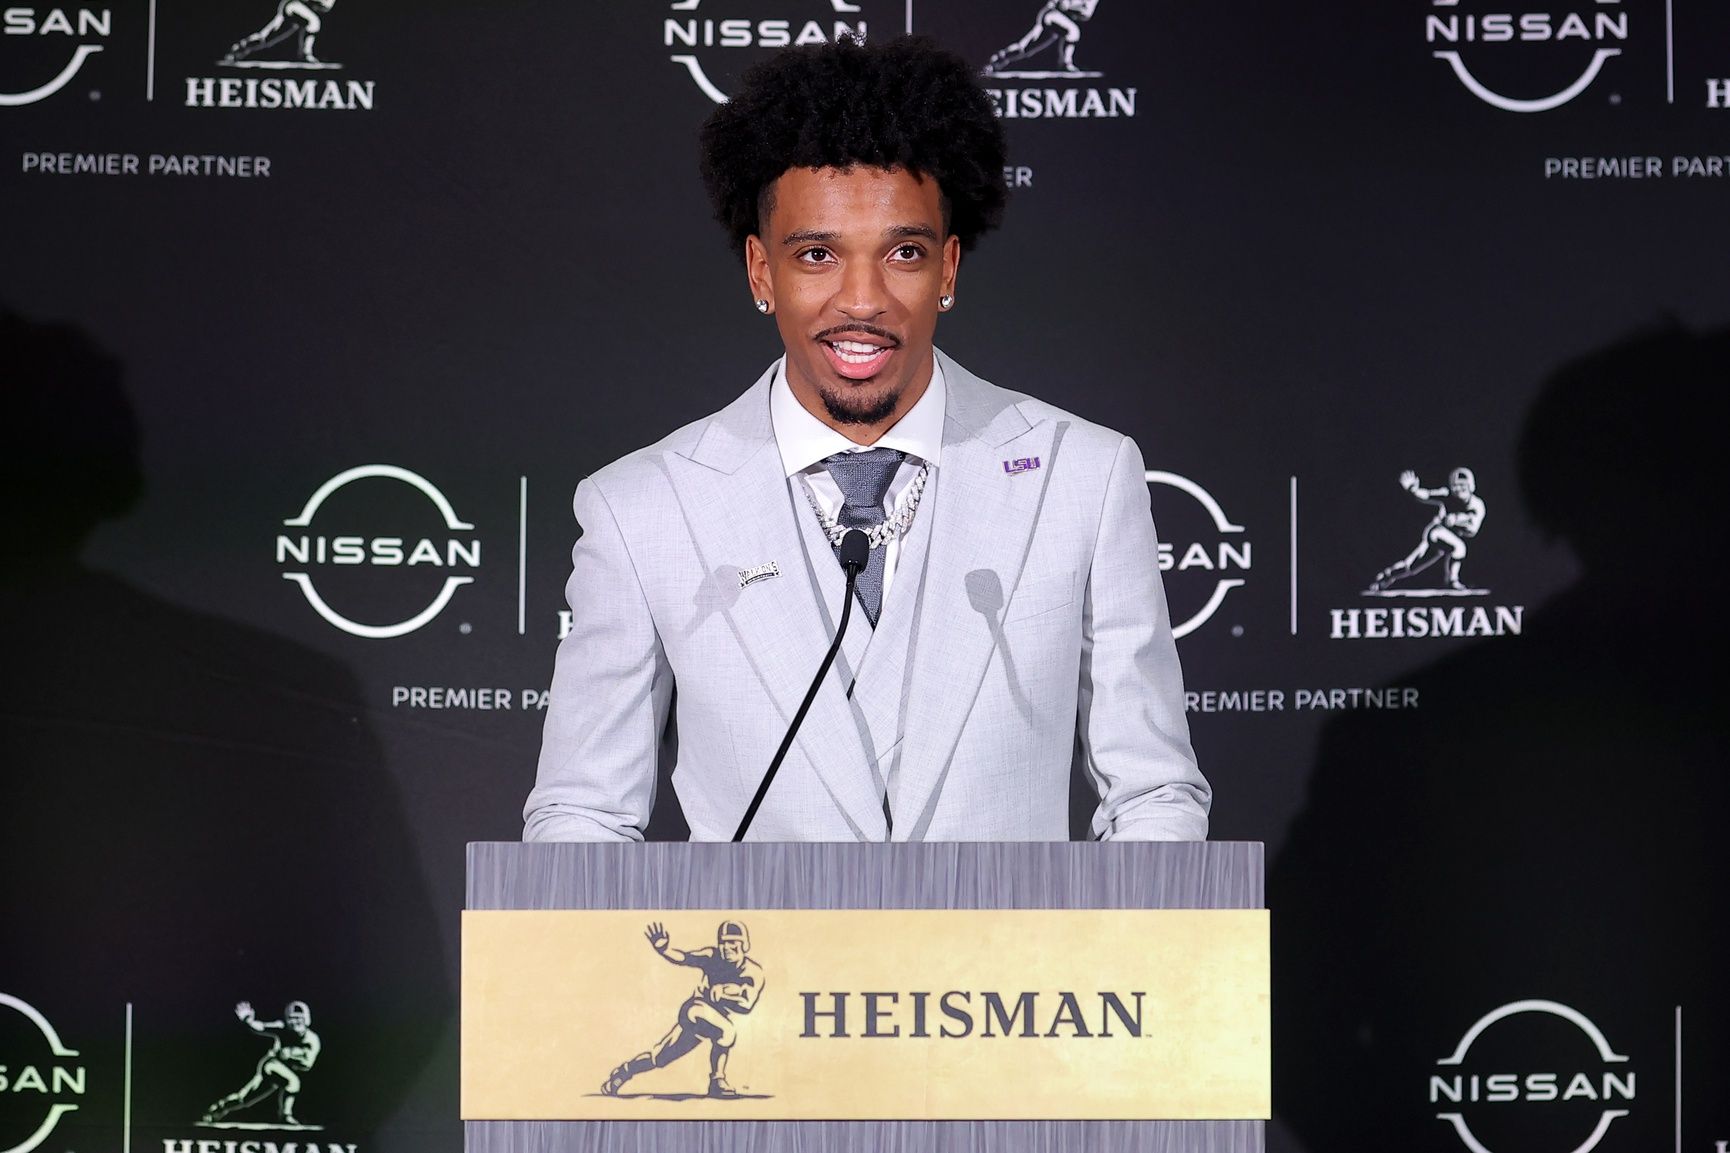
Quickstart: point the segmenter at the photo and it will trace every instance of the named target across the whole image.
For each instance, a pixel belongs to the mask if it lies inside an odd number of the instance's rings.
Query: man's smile
[[[849,339],[820,342],[831,367],[841,376],[854,380],[866,380],[876,376],[892,357],[895,351],[894,347]]]
[[[876,328],[859,325],[824,331],[816,338],[834,371],[843,378],[862,381],[874,378],[889,362],[902,343],[893,334]]]

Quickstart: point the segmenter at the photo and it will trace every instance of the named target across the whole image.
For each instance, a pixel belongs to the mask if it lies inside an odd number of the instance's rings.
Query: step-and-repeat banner
[[[321,0],[86,0],[0,7],[0,1153],[450,1153],[460,1147],[454,1019],[464,842],[518,837],[563,616],[574,485],[584,474],[728,402],[778,353],[698,186],[695,130],[748,63],[787,43],[915,30],[978,62],[1010,134],[1007,224],[967,258],[939,343],[972,370],[1135,436],[1145,455],[1199,756],[1217,791],[1213,835],[1269,844],[1277,1150],[1724,1151],[1730,1139],[1730,890],[1724,428],[1717,418],[1730,370],[1730,8],[1713,0],[1387,0],[1371,5],[1083,0],[702,0],[392,4]],[[651,833],[685,835],[670,788]]]

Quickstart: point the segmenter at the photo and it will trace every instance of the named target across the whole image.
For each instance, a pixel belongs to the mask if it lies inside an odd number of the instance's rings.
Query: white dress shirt
[[[786,378],[783,358],[776,367],[770,394],[771,425],[788,480],[809,492],[828,516],[838,517],[845,497],[821,461],[840,452],[862,452],[874,448],[890,448],[906,454],[885,495],[885,515],[893,513],[909,492],[912,481],[923,464],[932,468],[921,504],[928,502],[939,462],[946,402],[946,389],[941,366],[934,361],[930,384],[915,405],[872,445],[858,445],[807,411],[793,394]],[[886,605],[902,543],[898,535],[886,544],[882,597]],[[794,493],[799,506],[809,505],[804,492]],[[805,506],[802,514],[815,516]]]

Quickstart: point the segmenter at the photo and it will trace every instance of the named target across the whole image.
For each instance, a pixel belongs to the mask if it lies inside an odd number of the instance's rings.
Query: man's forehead
[[[882,168],[858,164],[850,167],[792,168],[783,173],[767,191],[772,212],[782,217],[820,217],[828,225],[841,227],[851,222],[879,225],[878,217],[885,214],[904,218],[907,223],[938,224],[941,213],[941,195],[935,180],[903,168]]]
[[[915,185],[922,185],[929,179],[927,175],[901,165],[875,165],[863,163],[852,163],[843,165],[791,166],[781,174],[780,181],[790,178],[826,181],[858,179],[868,181],[907,181]]]

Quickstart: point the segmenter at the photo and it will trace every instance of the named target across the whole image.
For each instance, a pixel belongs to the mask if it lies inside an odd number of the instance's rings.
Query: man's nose
[[[880,315],[886,310],[888,294],[882,268],[874,261],[854,262],[847,263],[843,270],[840,285],[833,302],[837,309],[854,319],[866,320]]]

